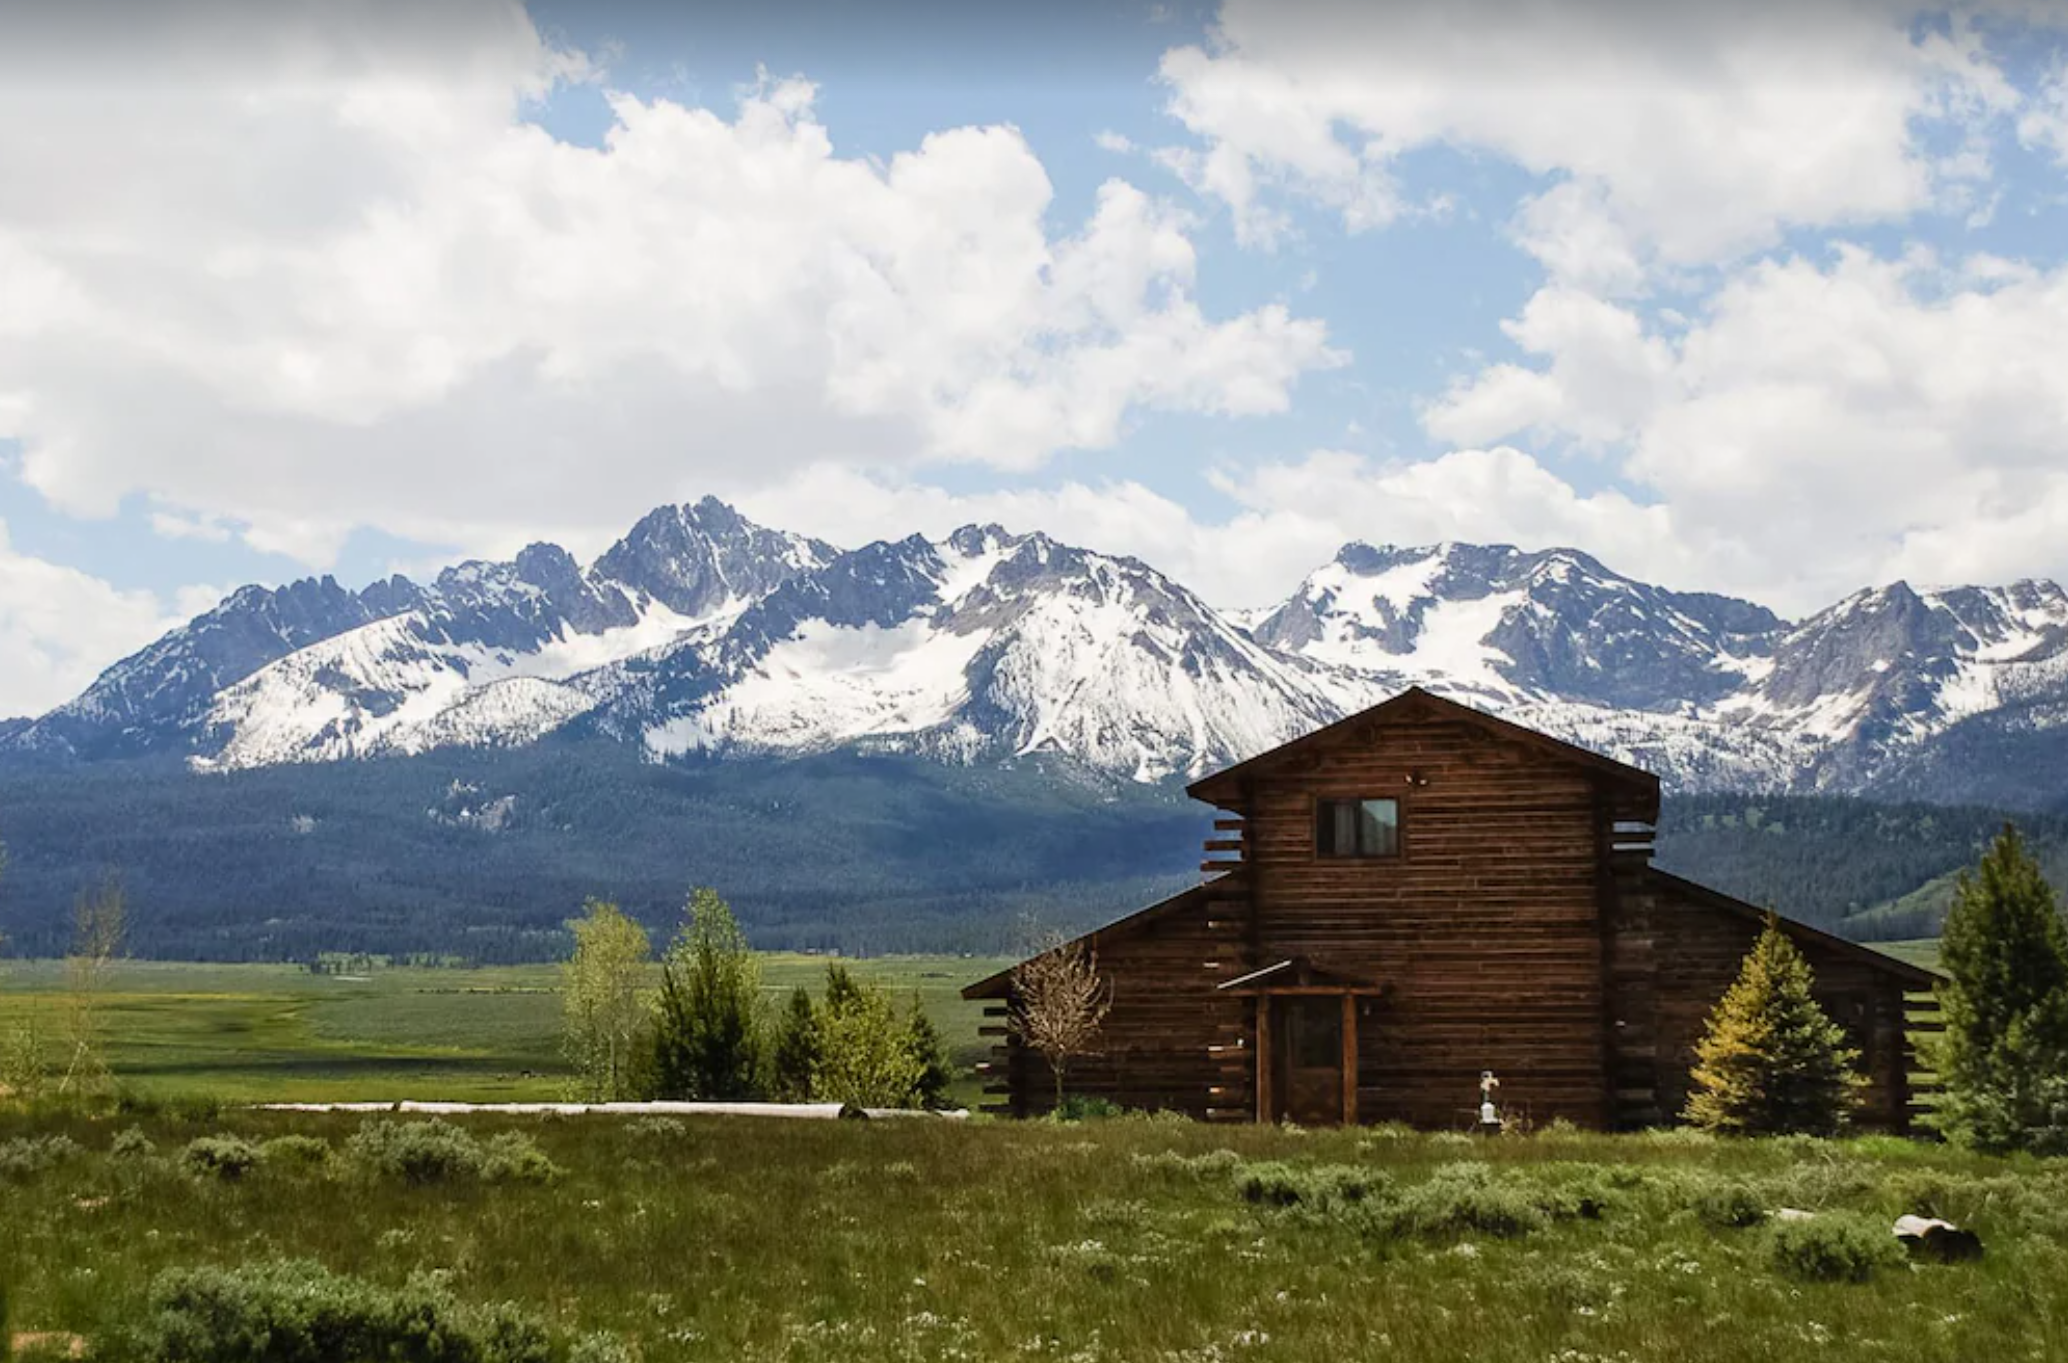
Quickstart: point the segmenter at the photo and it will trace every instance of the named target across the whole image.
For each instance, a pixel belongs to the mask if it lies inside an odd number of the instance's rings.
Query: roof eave
[[[1656,823],[1660,809],[1661,787],[1656,774],[1597,752],[1533,730],[1480,709],[1430,692],[1419,686],[1411,686],[1384,701],[1193,782],[1185,790],[1190,797],[1225,809],[1241,798],[1248,779],[1288,755],[1328,741],[1362,723],[1383,722],[1388,712],[1409,705],[1428,704],[1468,722],[1474,722],[1544,751],[1548,755],[1590,769],[1602,782],[1636,796],[1633,817]]]
[[[1923,991],[1950,979],[1941,972],[1906,961],[1867,945],[1846,939],[1774,911],[1775,915],[1789,931],[1885,973],[1903,978]],[[1649,875],[1697,899],[1740,916],[1764,921],[1768,910],[1653,866],[1646,869]]]
[[[1219,888],[1224,888],[1242,873],[1237,869],[1183,890],[1061,944],[1065,946],[1087,943],[1095,952],[1101,943],[1137,930]],[[965,987],[959,992],[962,998],[969,1001],[1009,998],[1012,977],[1025,960]]]

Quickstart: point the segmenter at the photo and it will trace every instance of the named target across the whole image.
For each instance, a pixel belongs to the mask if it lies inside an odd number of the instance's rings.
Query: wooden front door
[[[1275,1119],[1304,1125],[1337,1125],[1344,1121],[1344,1007],[1340,997],[1320,995],[1293,995],[1271,998],[1272,1020]]]

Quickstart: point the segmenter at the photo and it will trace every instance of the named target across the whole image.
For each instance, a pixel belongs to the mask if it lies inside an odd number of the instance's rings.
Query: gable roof
[[[1929,989],[1946,979],[1943,974],[1777,914],[1783,929],[1791,936],[1807,941],[1866,966],[1900,978],[1918,990]],[[1662,888],[1698,904],[1763,924],[1768,911],[1713,889],[1653,867],[1647,867],[1646,876]]]
[[[1500,718],[1484,711],[1413,686],[1385,701],[1194,782],[1186,788],[1190,797],[1221,806],[1239,798],[1243,781],[1267,773],[1293,757],[1357,738],[1366,727],[1423,715],[1473,724],[1505,741],[1523,745],[1552,758],[1584,768],[1631,800],[1628,817],[1655,823],[1659,810],[1660,782],[1653,773]]]
[[[1239,876],[1239,872],[1217,877],[1150,905],[1060,945],[1084,945],[1094,952],[1105,942],[1140,929],[1156,919],[1222,897]],[[961,997],[969,1000],[1005,998],[1009,994],[1012,976],[1018,968],[1017,964],[962,988]]]

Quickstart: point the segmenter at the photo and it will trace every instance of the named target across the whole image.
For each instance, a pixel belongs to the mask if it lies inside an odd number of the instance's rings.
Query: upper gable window
[[[1316,801],[1316,848],[1318,856],[1336,858],[1375,858],[1396,856],[1399,852],[1399,804],[1396,799],[1324,799]]]

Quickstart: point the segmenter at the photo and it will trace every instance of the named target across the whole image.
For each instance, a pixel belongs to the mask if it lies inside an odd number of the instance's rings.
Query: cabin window
[[[1396,856],[1399,851],[1399,804],[1395,799],[1324,799],[1317,801],[1316,846],[1319,856],[1338,858],[1374,858]]]

